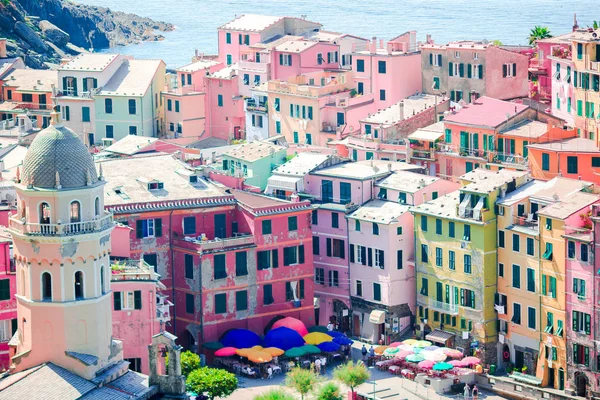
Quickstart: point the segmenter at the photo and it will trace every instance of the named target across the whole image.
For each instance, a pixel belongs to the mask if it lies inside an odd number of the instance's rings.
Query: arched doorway
[[[579,373],[575,375],[576,395],[580,397],[584,397],[586,396],[587,388],[587,378],[584,373]]]
[[[431,327],[427,324],[425,324],[423,330],[423,334],[422,339],[425,340],[426,336],[432,331]]]
[[[339,331],[345,333],[349,332],[350,328],[350,315],[348,307],[345,303],[339,300],[335,299],[333,301],[333,309],[334,315],[330,316],[330,320],[335,326],[337,323]]]

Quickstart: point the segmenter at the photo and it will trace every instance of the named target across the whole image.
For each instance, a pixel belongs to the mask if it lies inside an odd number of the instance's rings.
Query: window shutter
[[[66,91],[67,89],[67,78],[65,77],[62,78],[63,91]]]
[[[114,293],[113,291],[114,309],[116,311],[122,310],[121,309],[121,292],[119,291],[115,291]]]
[[[433,65],[433,55],[431,52],[429,55],[429,64],[432,65]]]
[[[154,220],[155,228],[155,237],[162,237],[162,218],[157,218]]]
[[[328,272],[328,284],[330,287],[333,286],[333,272],[334,271],[330,270]]]
[[[290,55],[292,54],[288,55],[288,65],[291,66],[292,66],[292,55]]]
[[[136,223],[136,238],[140,239],[141,238],[143,237],[143,220],[137,220]]]
[[[368,248],[368,266],[373,266],[372,257],[372,248]]]
[[[591,321],[590,314],[584,314],[585,316],[585,331],[588,336],[591,332]]]
[[[470,307],[474,309],[475,307],[475,293],[474,291],[470,291]]]
[[[470,78],[472,77],[472,66],[471,64],[467,64],[467,77]]]
[[[572,313],[573,327],[573,331],[578,331],[578,313],[577,311],[573,311]]]
[[[77,96],[78,91],[77,90],[77,79],[75,78],[73,78],[73,88],[74,96]]]
[[[94,88],[95,90],[98,86],[97,85],[97,79],[95,78],[93,78],[93,82]]]
[[[340,250],[340,257],[341,259],[345,259],[345,241],[341,241]]]
[[[134,290],[134,309],[139,310],[143,309],[142,308],[142,299],[141,292],[140,290],[136,290],[135,292]]]
[[[440,54],[437,55],[438,59],[438,66],[440,66],[441,68],[442,64],[442,55]]]
[[[18,328],[18,320],[19,319],[15,318],[11,320],[11,335],[14,335]]]
[[[282,54],[280,54],[279,57],[279,61],[280,65],[283,65],[284,63],[283,59],[284,55]]]
[[[464,63],[460,63],[459,66],[459,75],[460,77],[464,77]]]
[[[449,76],[453,76],[453,63],[451,62],[448,63]]]
[[[480,64],[478,68],[479,78],[479,79],[483,79],[483,64]]]
[[[362,245],[360,250],[361,252],[361,263],[362,265],[366,265],[367,263],[366,251],[366,247],[363,246]]]
[[[380,257],[379,255],[380,267],[382,269],[384,269],[384,251],[382,250],[380,250]]]
[[[350,244],[350,250],[349,248],[350,256],[350,262],[354,263],[355,261],[355,248],[354,244]]]
[[[86,92],[87,92],[88,88],[87,87],[87,79],[85,78],[83,78],[83,91]]]
[[[272,251],[271,249],[272,261],[272,268],[278,268],[278,249],[273,249]]]
[[[504,78],[507,77],[507,65],[505,64],[503,64],[503,76]]]
[[[305,260],[305,247],[304,245],[300,245],[298,251],[299,249],[299,262],[300,264],[304,264]]]
[[[517,71],[517,65],[518,64],[514,63],[512,65],[513,76],[516,77]]]
[[[332,255],[332,240],[331,238],[327,238],[326,241],[326,253],[328,257],[331,257]]]

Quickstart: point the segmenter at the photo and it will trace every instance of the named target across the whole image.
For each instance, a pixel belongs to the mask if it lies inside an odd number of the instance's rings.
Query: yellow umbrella
[[[269,362],[272,360],[272,356],[266,352],[262,351],[254,350],[256,351],[249,351],[246,356],[250,362],[261,363]]]
[[[242,349],[238,349],[236,350],[236,354],[242,356],[242,357],[246,357],[248,353],[252,351],[250,348],[246,348]]]
[[[304,336],[304,339],[307,344],[316,345],[318,345],[324,342],[329,342],[333,340],[333,337],[321,332],[313,332]]]
[[[390,346],[379,346],[373,350],[377,354],[383,354],[383,352]]]
[[[417,341],[413,344],[415,348],[416,347],[422,348],[430,346],[433,344],[429,341],[424,340],[420,340],[418,341]]]
[[[262,346],[258,345],[257,346],[253,346],[250,350],[255,351],[262,351],[264,350]]]
[[[268,348],[264,348],[262,351],[269,354],[274,357],[283,355],[284,353],[285,352],[281,349],[274,347],[270,347]]]
[[[406,345],[410,345],[412,346],[418,341],[415,339],[407,339],[402,342],[402,343]]]

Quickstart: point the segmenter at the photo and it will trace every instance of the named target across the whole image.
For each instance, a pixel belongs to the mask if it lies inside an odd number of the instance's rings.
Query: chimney
[[[388,172],[391,172],[392,170],[392,165],[393,164],[389,163],[387,165]]]
[[[384,48],[384,41],[385,40],[381,39],[379,41],[379,48],[382,49]]]
[[[573,31],[576,31],[579,27],[577,21],[576,13],[574,13],[573,26]]]
[[[213,151],[211,154],[211,161],[212,163],[216,163],[216,151]]]
[[[400,102],[399,103],[399,120],[404,120],[404,102],[402,101]]]
[[[431,44],[431,34],[426,34],[426,42],[427,44]]]
[[[376,37],[372,37],[372,42],[370,44],[370,52],[371,54],[375,54],[376,53],[377,39]]]
[[[291,195],[290,200],[292,203],[296,203],[300,202],[300,200],[299,196],[295,193]]]
[[[0,41],[0,59],[2,58],[6,58],[7,56],[7,52],[6,47],[7,39],[3,38],[1,38]]]

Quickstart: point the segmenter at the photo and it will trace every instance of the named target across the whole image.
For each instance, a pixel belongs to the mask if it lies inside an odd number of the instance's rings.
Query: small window
[[[386,61],[378,61],[378,72],[381,74],[386,74]]]
[[[262,223],[262,233],[263,235],[272,234],[272,221],[270,220],[263,220]]]
[[[185,297],[186,301],[186,313],[190,314],[194,314],[195,312],[195,298],[193,294],[186,293]]]
[[[379,227],[377,223],[372,223],[372,234],[375,235],[379,235]]]
[[[297,231],[298,229],[298,221],[296,216],[291,216],[293,217],[288,217],[288,230],[291,231]]]
[[[331,224],[332,228],[339,228],[339,213],[335,212],[332,212],[331,215]]]
[[[134,99],[129,99],[128,102],[129,114],[131,115],[135,115],[136,113],[136,100]]]
[[[215,313],[218,314],[223,314],[227,312],[227,308],[226,295],[225,293],[221,293],[219,294],[215,294]]]

